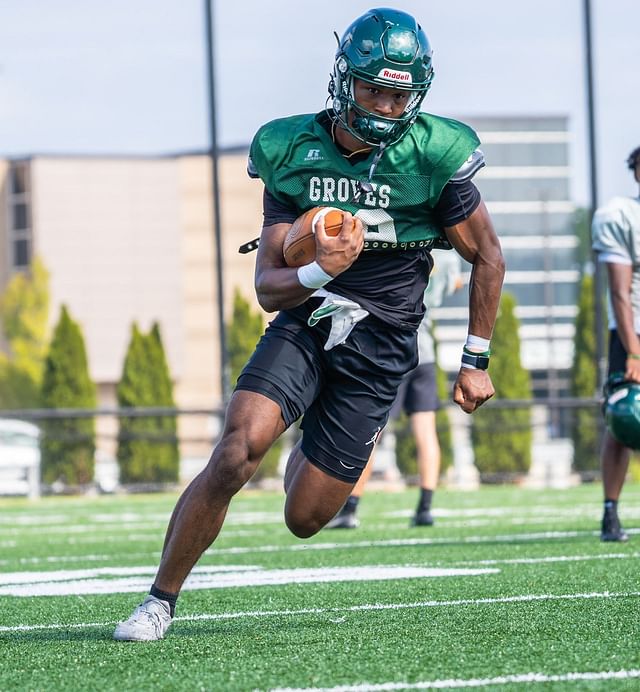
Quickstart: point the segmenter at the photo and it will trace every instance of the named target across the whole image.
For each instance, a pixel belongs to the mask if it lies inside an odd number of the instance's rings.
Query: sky
[[[204,0],[0,0],[0,157],[45,154],[162,154],[207,149],[209,142],[204,15]],[[571,135],[572,197],[580,205],[589,201],[586,75],[584,64],[583,0],[538,0],[534,3],[508,0],[389,0],[381,4],[414,13],[424,28],[434,49],[435,80],[422,109],[458,119],[483,115],[568,115]],[[259,126],[272,118],[323,109],[336,45],[334,30],[340,35],[352,20],[376,4],[361,0],[213,0],[217,135],[219,147],[246,146]],[[640,78],[640,0],[591,0],[592,10],[598,204],[617,194],[634,195],[638,189],[624,163],[628,153],[640,143]]]

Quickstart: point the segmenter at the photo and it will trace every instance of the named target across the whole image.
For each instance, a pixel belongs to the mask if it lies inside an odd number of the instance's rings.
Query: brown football
[[[291,267],[298,267],[308,264],[314,260],[316,255],[316,247],[314,229],[314,223],[321,214],[325,216],[325,230],[328,235],[334,236],[338,235],[341,229],[343,217],[343,211],[330,207],[314,207],[303,214],[295,220],[288,232],[283,244],[283,253],[286,264]]]

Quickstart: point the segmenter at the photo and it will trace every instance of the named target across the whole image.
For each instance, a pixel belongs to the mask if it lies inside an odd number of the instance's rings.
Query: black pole
[[[596,140],[595,133],[596,129],[595,122],[592,37],[591,0],[583,0],[587,95],[587,117],[590,195],[588,220],[590,224],[598,204],[597,163]],[[595,314],[597,372],[598,376],[598,386],[600,389],[604,382],[606,365],[605,353],[604,304],[604,278],[602,266],[594,255],[594,292]]]
[[[216,268],[216,288],[218,300],[217,312],[220,344],[220,380],[223,405],[228,401],[229,392],[227,344],[224,316],[224,293],[221,230],[220,197],[219,190],[218,157],[215,88],[214,52],[213,39],[213,21],[212,0],[205,0],[207,71],[207,83],[208,91],[210,144],[209,155],[211,160],[212,174],[211,182],[212,186],[214,245]]]

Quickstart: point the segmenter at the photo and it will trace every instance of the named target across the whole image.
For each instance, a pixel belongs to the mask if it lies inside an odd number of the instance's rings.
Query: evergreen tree
[[[36,258],[27,273],[16,273],[8,284],[0,300],[0,315],[3,332],[9,346],[9,354],[0,353],[0,408],[30,408],[39,406],[45,357],[47,352],[47,328],[49,308],[49,300],[48,273],[41,261]]]
[[[476,465],[485,479],[493,474],[527,473],[530,467],[532,435],[530,408],[506,409],[492,408],[490,401],[472,415],[472,440]],[[495,398],[502,401],[513,399],[523,400],[531,398],[530,374],[521,364],[520,354],[519,323],[515,315],[515,297],[506,291],[502,297],[491,346],[490,375],[496,391]]]
[[[234,386],[242,369],[252,354],[264,330],[263,319],[261,313],[252,311],[250,304],[236,287],[234,294],[232,320],[227,326],[227,338],[231,375],[231,382]],[[279,460],[282,450],[282,442],[278,441],[272,446],[263,459],[253,477],[255,481],[268,477],[273,477],[277,475]]]
[[[152,360],[157,364],[157,375],[153,381],[156,389],[155,398],[158,406],[172,408],[176,406],[173,390],[173,384],[161,336],[160,325],[155,321],[148,336],[148,346],[153,356]],[[160,436],[165,437],[166,441],[161,446],[157,453],[163,458],[162,467],[175,468],[175,481],[179,476],[180,457],[177,432],[177,416],[161,416],[156,418],[156,422]]]
[[[232,387],[235,383],[242,369],[253,352],[264,330],[262,315],[258,312],[253,312],[249,303],[236,287],[234,292],[232,322],[227,326],[227,335]]]
[[[580,207],[576,209],[573,216],[573,221],[574,231],[578,241],[578,245],[576,249],[576,258],[582,268],[591,265],[593,255],[591,245],[591,213],[589,209]]]
[[[66,306],[62,306],[60,317],[55,329],[46,359],[42,387],[42,405],[46,408],[92,409],[96,407],[96,388],[90,378],[84,341],[79,325],[71,319]],[[93,417],[49,420],[43,423],[42,456],[42,468],[43,480],[47,483],[61,481],[69,485],[83,485],[92,481],[94,476],[95,424]]]
[[[175,416],[123,416],[120,421],[117,456],[120,469],[120,479],[122,483],[175,482],[179,479],[179,451],[177,437],[177,425]],[[143,335],[134,322],[120,381],[117,387],[117,401],[121,408],[175,407],[172,383],[158,324],[154,324],[148,335]]]
[[[580,289],[575,327],[574,355],[571,373],[571,396],[579,398],[591,398],[596,395],[598,386],[597,351],[594,299],[593,276],[585,274],[582,278]],[[571,430],[574,454],[573,459],[573,468],[577,471],[595,471],[599,469],[599,442],[602,425],[601,413],[598,407],[574,409]]]

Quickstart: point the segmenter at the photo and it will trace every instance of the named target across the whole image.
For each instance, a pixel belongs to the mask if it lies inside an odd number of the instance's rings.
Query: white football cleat
[[[149,594],[134,611],[129,619],[118,624],[113,635],[114,639],[120,641],[157,641],[163,638],[172,621],[169,604]]]

